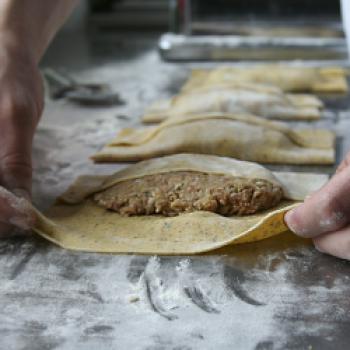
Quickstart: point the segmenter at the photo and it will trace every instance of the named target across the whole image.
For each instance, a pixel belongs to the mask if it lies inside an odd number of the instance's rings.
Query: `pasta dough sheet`
[[[188,154],[182,154],[145,161],[129,167],[111,176],[81,176],[45,215],[37,212],[37,222],[35,231],[52,242],[64,248],[83,251],[111,253],[161,254],[166,255],[194,254],[210,251],[227,245],[251,242],[261,240],[287,231],[283,218],[286,211],[292,208],[307,195],[321,187],[327,180],[327,175],[299,173],[273,173],[258,164],[239,161],[228,158]],[[284,189],[285,199],[279,206],[255,215],[239,217],[224,217],[210,212],[195,212],[174,217],[148,216],[124,217],[100,207],[91,199],[91,195],[125,180],[160,173],[164,173],[182,170],[264,179],[277,183]]]
[[[191,91],[182,93],[168,100],[159,101],[153,104],[145,113],[142,120],[145,123],[156,123],[161,122],[173,116],[191,114],[198,114],[211,112],[222,113],[245,113],[252,114],[271,119],[292,120],[314,120],[320,118],[323,105],[322,101],[316,97],[311,95],[293,94],[284,94],[280,88],[253,83],[237,83],[227,86],[218,84],[198,87]]]
[[[223,114],[207,113],[209,114],[181,116],[169,119],[155,127],[136,129],[123,129],[113,141],[92,157],[95,162],[137,161],[154,157],[180,153],[194,153],[227,156],[244,160],[266,163],[289,164],[333,164],[335,159],[334,142],[334,134],[328,130],[320,129],[306,129],[294,130],[284,123],[269,121],[265,119],[249,115],[237,114]]]
[[[346,78],[346,72],[343,68],[337,67],[318,68],[306,67],[296,67],[280,65],[260,65],[249,67],[221,67],[211,70],[202,70],[204,69],[193,70],[189,79],[182,88],[182,91],[188,91],[196,89],[199,87],[222,84],[229,86],[238,82],[252,82],[272,85],[280,87],[284,92],[304,92],[327,93],[345,93],[349,90]]]

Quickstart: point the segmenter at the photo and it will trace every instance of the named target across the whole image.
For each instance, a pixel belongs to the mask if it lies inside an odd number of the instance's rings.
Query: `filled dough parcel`
[[[219,84],[229,86],[232,84],[247,82],[253,83],[266,84],[279,87],[286,92],[303,92],[326,93],[346,93],[348,90],[348,86],[345,69],[338,67],[314,68],[316,67],[297,67],[282,65],[273,64],[269,65],[260,65],[249,67],[221,67],[211,70],[199,69],[193,70],[189,79],[182,88],[181,92],[195,90],[204,86],[215,86]]]
[[[335,159],[334,140],[334,134],[330,131],[322,129],[304,129],[296,130],[283,123],[266,120],[266,119],[244,114],[223,114],[207,113],[209,114],[181,116],[169,119],[155,127],[122,130],[116,138],[99,152],[91,157],[96,162],[138,161],[155,157],[180,153],[189,153],[208,154],[231,157],[243,160],[265,163],[286,164],[333,164]]]
[[[260,116],[269,119],[292,120],[316,120],[320,118],[323,105],[322,101],[316,97],[311,95],[293,94],[284,94],[278,87],[271,87],[255,84],[247,83],[245,84],[237,84],[230,86],[208,86],[199,87],[193,91],[180,94],[168,100],[159,101],[153,104],[145,113],[142,119],[143,123],[157,123],[178,115],[210,113],[246,113]]]
[[[258,241],[287,231],[283,218],[285,212],[295,206],[309,194],[320,188],[327,180],[327,175],[300,173],[273,173],[260,165],[223,157],[189,154],[179,154],[140,162],[110,176],[86,176],[80,177],[45,215],[37,213],[38,218],[35,231],[47,239],[64,248],[85,251],[111,253],[158,254],[167,255],[192,254],[210,251],[227,245]],[[197,175],[224,178],[223,185],[212,181],[209,192],[200,194],[205,201],[208,194],[223,208],[229,204],[242,209],[243,213],[235,210],[219,213],[209,208],[200,209],[191,205],[199,198],[181,197],[188,202],[181,211],[169,212],[157,213],[152,209],[147,215],[148,204],[144,199],[157,197],[157,190],[148,180],[153,177],[168,176],[170,182],[174,181],[174,176],[181,176],[176,180],[184,180],[183,175],[192,176],[193,195],[201,185]],[[123,195],[125,202],[136,195],[130,189],[130,183],[137,183],[138,199],[142,199],[131,212],[117,212],[118,207],[108,208],[97,201],[109,190],[109,199],[113,198],[113,189],[125,184],[126,189]],[[188,186],[188,182],[174,184],[172,191],[159,186],[159,191],[163,192],[162,202],[174,203],[179,195],[181,186]],[[237,197],[232,203],[223,189],[229,180],[244,183],[242,187],[234,189],[230,194]],[[249,184],[260,182],[261,191],[250,192]],[[262,208],[253,207],[257,203],[264,203]],[[136,212],[140,204],[143,212]],[[239,193],[245,193],[244,199]],[[251,208],[255,209],[250,213]]]

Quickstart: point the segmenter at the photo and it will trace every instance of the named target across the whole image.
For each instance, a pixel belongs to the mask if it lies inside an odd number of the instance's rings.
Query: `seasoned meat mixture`
[[[226,216],[254,214],[259,211],[276,206],[282,199],[283,193],[280,187],[265,180],[238,178],[226,175],[207,174],[196,172],[173,172],[169,173],[146,176],[138,179],[127,180],[117,184],[110,188],[94,195],[94,200],[101,206],[119,213],[125,216],[158,214],[166,216],[175,216],[183,212],[204,211],[214,212]]]

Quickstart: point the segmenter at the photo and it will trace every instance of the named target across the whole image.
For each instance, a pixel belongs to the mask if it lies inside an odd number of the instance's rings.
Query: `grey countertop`
[[[174,350],[205,349],[347,349],[350,341],[350,263],[317,252],[310,243],[289,235],[285,235],[252,244],[231,247],[202,256],[186,257],[164,257],[81,253],[63,250],[37,236],[0,240],[0,348],[21,350],[106,349]],[[47,101],[45,112],[35,140],[34,151],[34,198],[36,205],[43,209],[78,175],[85,173],[105,173],[120,169],[120,165],[93,165],[87,158],[123,127],[139,124],[139,117],[145,107],[154,100],[174,93],[188,74],[188,66],[161,62],[155,49],[156,40],[153,36],[133,37],[122,36],[96,40],[76,34],[58,38],[43,62],[43,66],[63,68],[80,80],[109,82],[125,101],[123,106],[103,108],[86,108],[62,101]],[[330,127],[338,133],[338,160],[350,146],[350,104],[347,98],[327,98],[326,117],[315,125]],[[332,168],[296,167],[292,169],[333,172]]]

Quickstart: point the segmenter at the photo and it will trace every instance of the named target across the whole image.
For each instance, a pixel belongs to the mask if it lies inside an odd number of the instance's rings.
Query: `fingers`
[[[24,230],[28,230],[34,226],[35,220],[35,214],[27,200],[16,196],[4,188],[0,186],[0,232],[6,232],[9,228],[8,224],[17,227]]]
[[[28,199],[32,198],[31,197],[32,169],[30,155],[23,153],[10,153],[9,155],[0,159],[0,184],[10,190],[18,196]]]
[[[24,198],[30,199],[31,190],[32,168],[31,157],[33,136],[43,108],[43,89],[42,82],[38,68],[35,63],[22,57],[17,57],[16,52],[1,52],[0,79],[2,88],[0,92],[0,234],[8,231],[14,227],[18,227],[22,229],[27,229],[33,225],[35,213],[31,211],[31,206]]]
[[[0,102],[0,184],[8,189],[28,198],[31,193],[32,168],[31,159],[31,155],[32,141],[35,127],[31,121],[32,117],[24,114],[29,112],[17,107],[9,107],[9,103],[5,104],[5,108]],[[22,113],[21,117],[18,113]]]
[[[328,254],[344,259],[350,260],[350,226],[348,226],[335,232],[322,235],[313,239],[315,247],[320,251],[324,253]]]
[[[0,236],[7,236],[12,234],[17,227],[23,230],[28,230],[34,225],[35,217],[27,201],[31,196],[31,187],[32,175],[31,156],[32,132],[25,123],[20,127],[14,122],[9,123],[2,121],[0,124],[1,129],[0,134],[0,230]]]
[[[315,237],[322,234],[339,230],[349,223],[350,215],[350,167],[346,167],[335,175],[325,186],[310,197],[302,204],[293,210],[288,212],[285,216],[285,221],[290,230],[299,235],[305,237]]]

